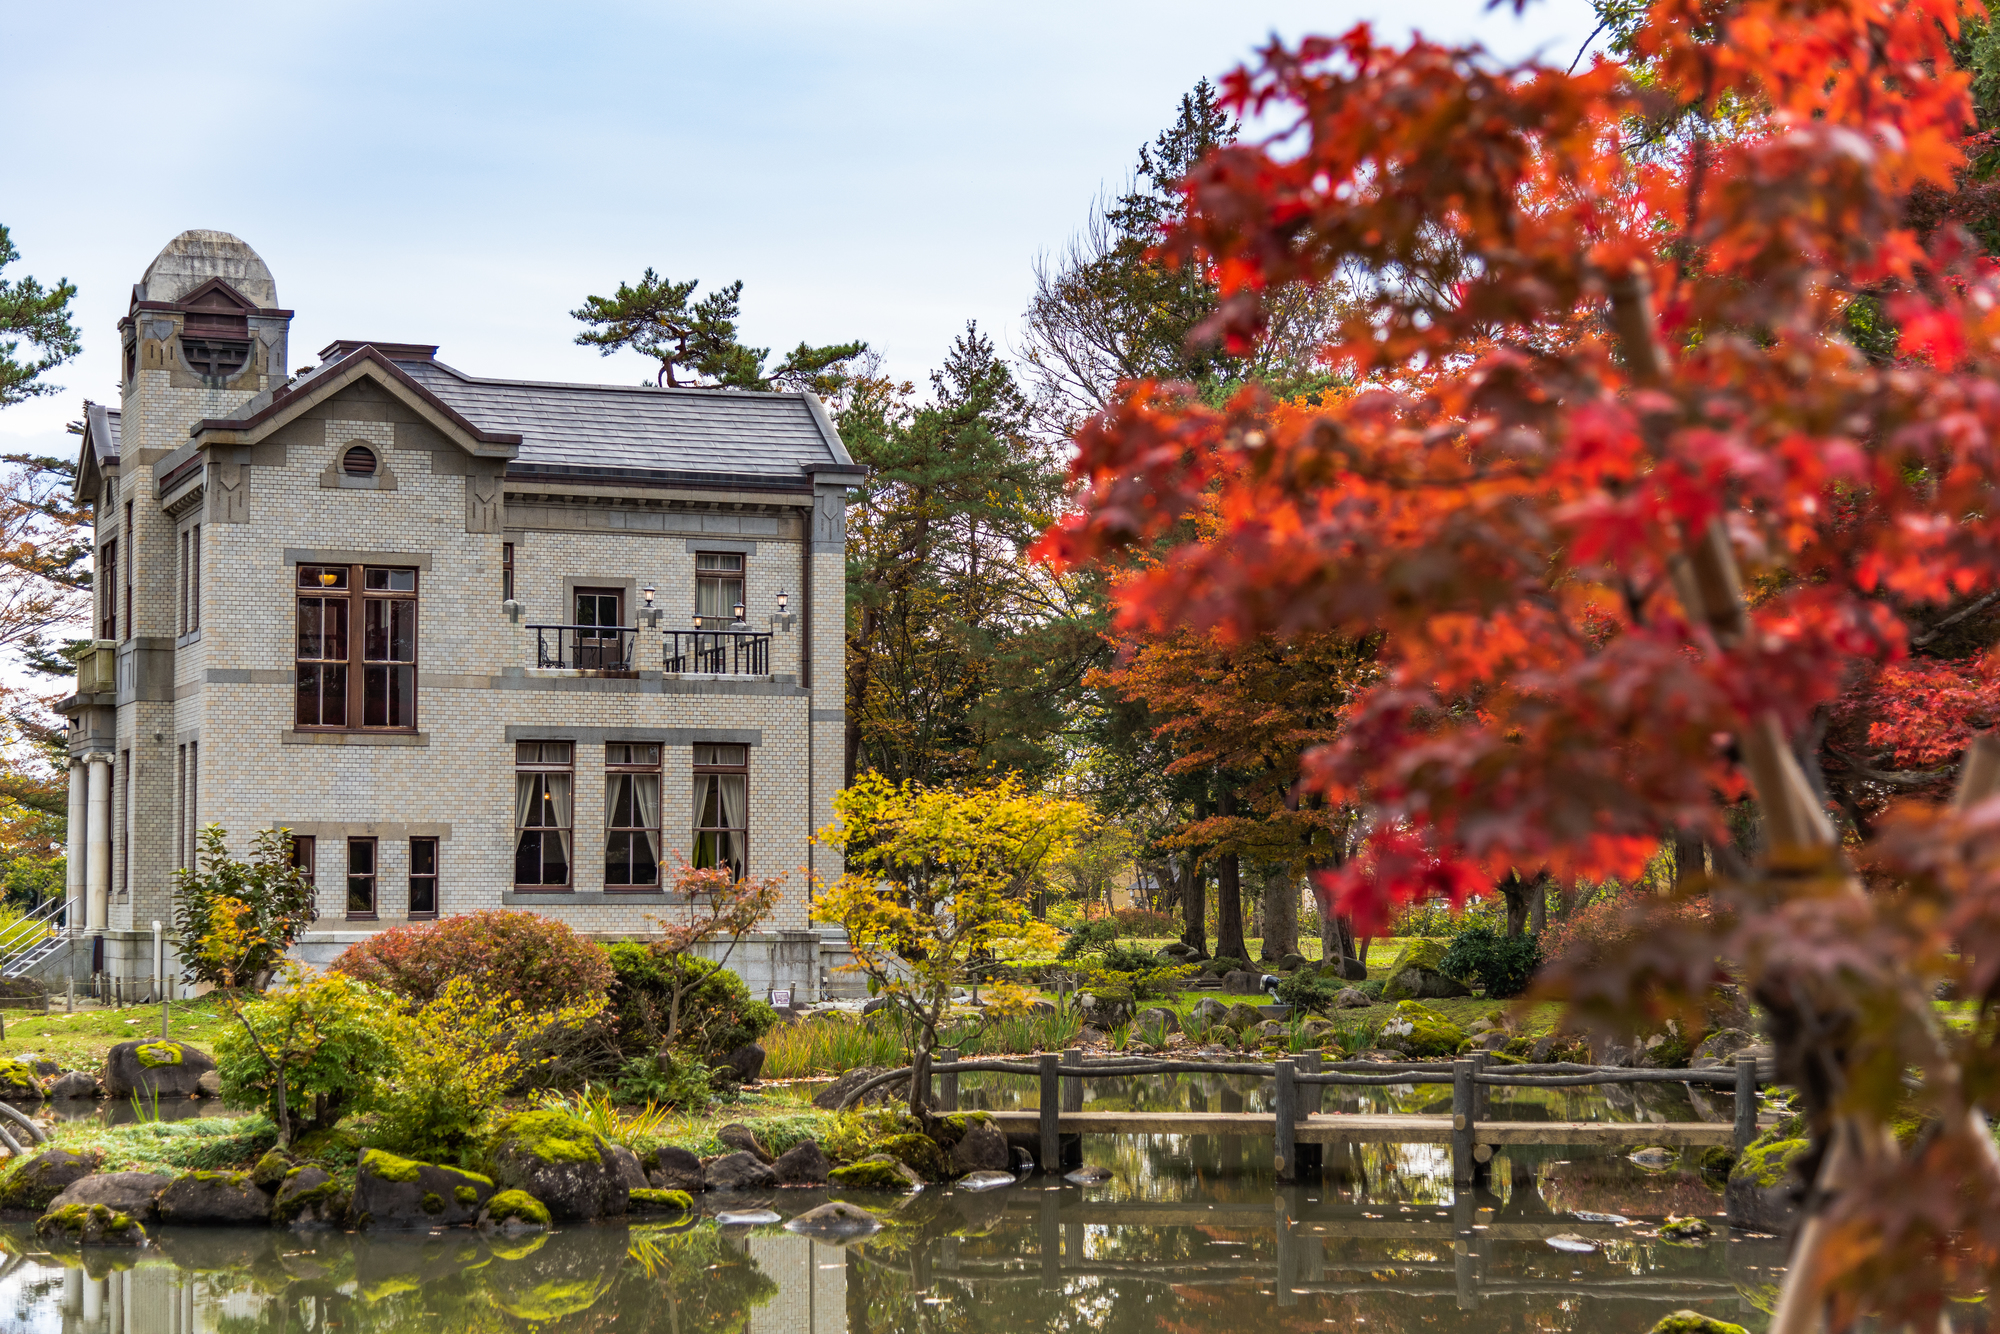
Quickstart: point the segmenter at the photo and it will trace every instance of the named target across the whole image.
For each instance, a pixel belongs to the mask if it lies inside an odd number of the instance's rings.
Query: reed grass
[[[909,1045],[900,1028],[888,1022],[848,1018],[818,1018],[792,1023],[767,1033],[761,1041],[766,1053],[764,1076],[779,1079],[835,1075],[864,1066],[897,1067],[908,1063]],[[1073,1012],[1060,1015],[1025,1014],[992,1018],[946,1030],[940,1039],[964,1058],[1029,1054],[1062,1049],[1074,1041],[1082,1026],[1081,1017]]]
[[[585,1123],[604,1139],[630,1148],[637,1142],[658,1137],[673,1120],[668,1110],[650,1101],[637,1109],[621,1109],[608,1089],[586,1085],[574,1095],[552,1091],[544,1093],[540,1105],[546,1109],[561,1111]]]

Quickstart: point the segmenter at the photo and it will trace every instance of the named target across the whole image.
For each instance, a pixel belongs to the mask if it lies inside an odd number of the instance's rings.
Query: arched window
[[[373,476],[377,468],[377,461],[374,452],[365,446],[356,445],[349,448],[343,456],[342,471],[349,476]]]

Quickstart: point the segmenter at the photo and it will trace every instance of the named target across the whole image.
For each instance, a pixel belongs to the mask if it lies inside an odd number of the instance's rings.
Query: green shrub
[[[235,988],[262,987],[315,916],[313,888],[291,862],[291,841],[287,830],[260,830],[253,838],[249,862],[230,857],[223,828],[213,822],[200,829],[198,866],[175,871],[174,928],[184,944],[180,950],[185,980]]]
[[[418,1004],[431,1003],[454,977],[470,977],[483,991],[539,1011],[584,1003],[604,995],[612,980],[612,969],[603,947],[579,935],[561,922],[534,912],[489,910],[381,931],[344,952],[332,965],[333,969]]]
[[[1345,984],[1338,979],[1319,975],[1303,969],[1280,981],[1276,990],[1277,1001],[1292,1006],[1294,1013],[1329,1013],[1333,1010],[1335,997]]]
[[[1356,988],[1372,1000],[1380,1001],[1387,979],[1370,979],[1355,984]]]
[[[345,1114],[374,1107],[383,1079],[395,1069],[397,1033],[393,1004],[375,990],[348,977],[330,973],[306,980],[242,1008],[239,1024],[223,1030],[214,1046],[223,1101],[231,1107],[266,1110],[276,1122],[278,1078],[275,1067],[284,1071],[286,1111],[292,1135],[331,1129]]]
[[[1542,960],[1540,944],[1535,936],[1527,934],[1511,938],[1500,935],[1484,924],[1466,927],[1455,937],[1440,959],[1439,971],[1463,981],[1476,981],[1483,985],[1488,998],[1516,997],[1526,990]]]
[[[610,990],[610,1009],[617,1023],[619,1048],[628,1056],[652,1055],[665,1043],[670,1025],[674,1027],[673,1045],[694,1052],[711,1066],[742,1045],[759,1040],[777,1021],[776,1012],[766,1003],[753,999],[735,972],[677,955],[662,954],[639,942],[623,941],[610,945],[608,955],[614,978]],[[677,1025],[671,1021],[674,986],[683,988]]]
[[[1205,963],[1202,967],[1221,973],[1247,970],[1247,965],[1243,960],[1228,956],[1216,956]]]
[[[1064,959],[1075,959],[1085,954],[1102,952],[1115,944],[1119,933],[1119,925],[1115,920],[1107,918],[1096,918],[1084,922],[1067,937],[1057,957]]]
[[[655,1053],[627,1058],[612,1085],[620,1100],[633,1103],[652,1103],[671,1110],[701,1110],[707,1106],[712,1095],[709,1067],[701,1057],[678,1048],[667,1048]]]

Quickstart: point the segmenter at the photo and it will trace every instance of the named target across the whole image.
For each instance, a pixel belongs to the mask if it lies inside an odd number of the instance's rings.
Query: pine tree
[[[0,408],[60,390],[42,377],[79,354],[81,347],[80,333],[70,321],[70,307],[78,289],[64,278],[48,289],[31,276],[12,280],[0,276]],[[0,271],[20,258],[6,227],[0,225]],[[25,361],[16,357],[23,338],[41,354]]]
[[[723,286],[696,300],[697,280],[673,282],[647,267],[637,285],[621,282],[612,297],[589,296],[571,316],[591,327],[575,336],[576,344],[597,347],[604,356],[627,348],[660,361],[656,383],[664,387],[718,388],[761,391],[811,391],[826,396],[836,392],[847,379],[849,366],[869,350],[863,341],[816,347],[802,342],[774,368],[764,369],[770,349],[748,347],[738,337],[742,281]]]

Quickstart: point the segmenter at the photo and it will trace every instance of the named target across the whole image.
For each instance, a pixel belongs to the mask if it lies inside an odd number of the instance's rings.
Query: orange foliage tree
[[[1956,189],[1972,103],[1949,50],[1963,12],[1957,0],[1656,0],[1625,64],[1503,66],[1476,50],[1378,44],[1367,29],[1270,48],[1224,83],[1230,108],[1278,132],[1216,151],[1187,178],[1188,215],[1161,253],[1212,274],[1222,301],[1205,331],[1235,349],[1256,343],[1274,292],[1350,280],[1359,292],[1326,356],[1364,389],[1311,418],[1280,415],[1254,390],[1215,410],[1180,386],[1138,382],[1078,434],[1079,506],[1041,547],[1058,563],[1144,557],[1121,584],[1121,626],[1150,634],[1185,621],[1232,643],[1314,634],[1383,636],[1382,677],[1360,693],[1339,735],[1306,759],[1304,784],[1366,817],[1362,854],[1321,880],[1329,904],[1372,924],[1423,894],[1461,900],[1509,872],[1633,877],[1669,830],[1722,837],[1717,801],[1756,797],[1766,845],[1758,864],[1708,883],[1710,913],[1670,915],[1561,980],[1583,1013],[1632,1021],[1685,1012],[1727,972],[1747,981],[1767,1013],[1783,1077],[1802,1091],[1813,1138],[1805,1221],[1773,1330],[1792,1334],[1872,1308],[1925,1320],[2000,1271],[2000,1161],[1984,1115],[2000,1085],[2000,763],[1967,763],[1957,807],[1893,810],[1844,847],[1793,751],[1809,717],[1857,675],[1907,661],[1913,617],[2000,589],[2000,283],[1959,225],[1909,216],[1913,191]],[[1863,356],[1841,317],[1861,293],[1880,301],[1901,342],[1892,360]],[[1940,1026],[1930,996],[1947,979],[1978,1007],[1971,1027]],[[1913,1104],[1926,1129],[1906,1145],[1889,1128]],[[1678,117],[1682,132],[1636,145],[1632,131]],[[1188,516],[1213,512],[1215,540],[1187,540]]]

